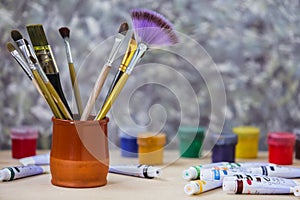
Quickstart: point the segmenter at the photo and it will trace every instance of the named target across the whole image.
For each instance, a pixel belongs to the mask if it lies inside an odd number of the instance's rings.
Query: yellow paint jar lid
[[[260,129],[256,127],[252,126],[240,126],[238,127],[234,127],[232,130],[233,132],[239,136],[254,136],[259,135],[260,131]]]
[[[145,146],[163,146],[166,142],[166,135],[165,133],[161,133],[155,134],[157,133],[146,132],[148,133],[142,133],[138,134],[138,136],[137,141],[138,145]]]

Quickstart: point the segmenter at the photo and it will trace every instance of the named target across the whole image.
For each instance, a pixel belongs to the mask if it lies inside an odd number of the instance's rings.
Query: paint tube
[[[232,176],[228,176],[224,177],[223,181],[227,181],[244,180],[249,180],[255,182],[262,182],[270,184],[278,184],[292,187],[297,186],[300,184],[296,181],[291,179],[276,177],[267,176],[261,175],[245,174],[237,173]]]
[[[111,165],[109,168],[109,172],[113,173],[126,175],[139,177],[152,179],[151,178],[157,177],[161,174],[161,170],[160,168],[147,165]]]
[[[19,160],[23,166],[34,165],[49,165],[50,163],[50,153],[46,153],[48,154],[44,154],[33,156],[27,157],[20,159]]]
[[[224,165],[229,163],[227,162],[216,162],[218,163],[204,164],[205,165],[192,166],[185,170],[183,170],[182,175],[184,179],[189,180],[195,180],[200,178],[200,170],[203,169],[210,169],[217,166],[224,166]]]
[[[214,181],[194,180],[196,181],[191,181],[187,184],[186,184],[184,188],[184,192],[189,195],[198,194],[217,188],[222,186],[222,181],[218,180]]]
[[[250,168],[248,169],[248,173],[254,174],[258,174],[268,176],[272,176],[284,178],[299,178],[300,176],[300,168],[292,167],[279,166],[273,165],[275,166],[265,166]]]
[[[238,173],[242,174],[246,174],[247,173],[247,169],[242,167],[238,168],[230,169],[226,167],[216,167],[213,169],[202,169],[200,173],[200,179],[203,180],[209,180],[211,181],[216,180],[220,180],[222,181],[225,176],[233,176],[233,175]]]
[[[276,183],[277,182],[271,183],[273,182],[260,182],[243,179],[233,180],[226,181],[224,178],[222,188],[226,193],[245,194],[289,194],[294,192],[294,187],[284,185]]]
[[[200,173],[201,169],[205,169],[220,168],[224,167],[230,169],[243,168],[247,168],[263,166],[267,166],[272,165],[272,164],[264,162],[247,162],[243,163],[229,162],[215,162],[217,163],[206,164],[204,165],[192,166],[189,168],[183,171],[182,175],[184,179],[189,180],[195,180],[200,178]]]
[[[45,173],[47,171],[46,168],[39,166],[34,165],[30,166],[23,166],[7,167],[0,170],[0,181],[10,181],[21,178],[37,175]]]

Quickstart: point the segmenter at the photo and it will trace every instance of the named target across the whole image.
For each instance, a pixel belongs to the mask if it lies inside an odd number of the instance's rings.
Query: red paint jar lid
[[[294,134],[287,132],[270,132],[272,133],[268,133],[268,144],[273,145],[286,145],[284,146],[294,145],[296,137]]]
[[[10,129],[11,137],[13,139],[36,139],[38,136],[38,129],[34,127],[28,126],[21,126],[19,127],[15,127]]]

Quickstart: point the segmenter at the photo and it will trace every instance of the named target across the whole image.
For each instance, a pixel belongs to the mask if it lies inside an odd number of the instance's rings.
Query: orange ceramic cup
[[[52,177],[51,182],[53,185],[65,187],[82,188],[104,186],[107,182],[107,178],[109,163],[109,156],[107,134],[107,124],[109,120],[108,118],[98,121],[80,121],[64,120],[52,118],[53,124],[52,147],[50,157],[50,169]]]

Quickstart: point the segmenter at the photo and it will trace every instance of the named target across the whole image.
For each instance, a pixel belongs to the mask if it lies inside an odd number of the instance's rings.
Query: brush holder
[[[52,118],[53,125],[52,146],[50,156],[50,169],[52,177],[51,182],[53,185],[65,187],[82,188],[104,186],[107,182],[107,178],[109,163],[109,155],[107,133],[107,124],[109,120],[108,118],[98,121],[88,120],[90,121],[82,121],[64,120]]]

